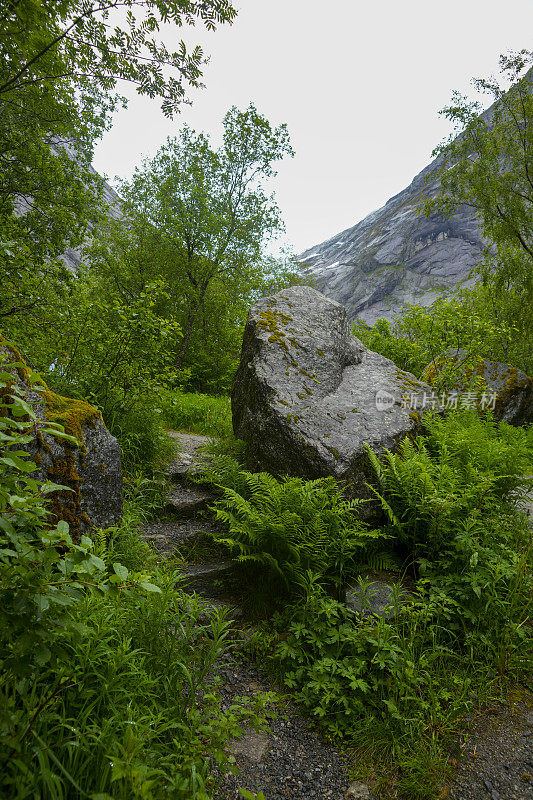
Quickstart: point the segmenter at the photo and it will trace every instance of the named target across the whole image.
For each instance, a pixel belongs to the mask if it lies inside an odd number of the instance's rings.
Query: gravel
[[[215,796],[216,800],[233,800],[240,797],[239,788],[244,788],[256,793],[261,790],[268,800],[344,800],[350,784],[348,773],[348,762],[339,749],[326,742],[314,727],[311,720],[302,716],[291,702],[283,702],[281,706],[276,706],[279,716],[270,723],[271,734],[257,733],[252,729],[247,730],[242,740],[228,744],[228,752],[234,755],[238,774],[219,774],[220,784]],[[223,700],[223,706],[229,706],[236,695],[252,697],[259,692],[279,690],[268,677],[262,676],[258,668],[248,662],[227,658],[225,663],[221,663],[217,671],[224,682],[220,690]]]
[[[462,757],[450,794],[451,800],[533,800],[533,696],[525,693],[522,697],[508,706],[498,705],[472,718],[462,741]]]

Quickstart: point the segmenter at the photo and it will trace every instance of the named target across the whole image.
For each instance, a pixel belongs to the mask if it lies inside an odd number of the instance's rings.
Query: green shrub
[[[218,489],[230,489],[236,492],[245,498],[249,497],[250,491],[246,476],[247,474],[243,468],[242,464],[230,455],[215,450],[208,462],[204,464],[201,475],[196,479],[201,483],[206,483]]]
[[[429,309],[418,305],[409,306],[392,323],[384,319],[379,319],[372,328],[363,322],[355,322],[353,329],[354,333],[367,347],[391,359],[398,367],[412,372],[420,378],[425,367],[446,350],[463,350],[474,359],[480,357],[511,364],[529,374],[533,372],[533,349],[531,315],[530,307],[524,303],[523,294],[509,286],[503,291],[493,276],[485,275],[483,282],[462,290],[452,297],[439,297]],[[450,387],[454,387],[454,373],[451,365],[447,375]]]
[[[0,796],[48,800],[89,797],[159,800],[171,796],[177,800],[207,800],[212,794],[211,763],[226,761],[225,742],[243,732],[243,724],[264,724],[263,706],[272,698],[260,695],[255,704],[236,704],[224,710],[209,676],[218,657],[228,649],[228,625],[223,615],[176,588],[180,575],[158,565],[133,529],[142,517],[142,491],[120,527],[97,533],[93,541],[83,536],[79,545],[73,542],[63,521],[53,528],[47,523],[46,494],[57,487],[37,482],[28,475],[37,467],[20,448],[34,437],[34,427],[43,427],[56,436],[65,436],[58,426],[42,426],[12,384],[11,372],[0,372],[0,678]]]
[[[173,455],[174,444],[167,434],[162,424],[161,413],[157,405],[157,401],[154,397],[150,403],[147,399],[142,403],[130,409],[116,408],[112,414],[104,420],[111,433],[117,438],[121,447],[123,468],[126,473],[140,472],[149,473],[169,459]]]
[[[442,548],[447,546],[468,521],[481,524],[503,500],[509,500],[517,490],[532,484],[522,475],[531,458],[526,431],[502,423],[497,424],[490,418],[481,419],[474,411],[468,410],[442,418],[437,415],[427,422],[428,436],[420,436],[413,442],[409,439],[404,440],[395,454],[389,452],[380,460],[369,451],[369,457],[379,482],[380,492],[373,488],[388,516],[396,537],[407,549],[409,557],[414,560],[425,558],[434,559]]]
[[[363,618],[325,593],[319,576],[308,580],[294,603],[261,627],[250,640],[249,651],[277,672],[300,703],[318,718],[328,734],[344,739],[374,763],[380,762],[388,773],[380,785],[414,800],[425,800],[442,794],[442,782],[450,777],[447,763],[450,743],[461,719],[482,701],[504,692],[507,685],[528,676],[533,588],[531,562],[533,555],[531,529],[510,502],[525,483],[522,469],[530,462],[529,434],[467,411],[429,421],[426,436],[404,442],[398,453],[379,458],[370,453],[380,485],[378,493],[389,516],[388,531],[406,559],[416,567],[414,580],[395,586],[392,602],[394,613],[390,618],[369,615]],[[247,543],[250,511],[246,510],[241,522]],[[320,576],[324,562],[313,565]],[[367,585],[360,579],[362,594]]]
[[[309,580],[309,574],[317,574],[329,588],[341,593],[348,575],[353,572],[366,544],[381,535],[375,531],[368,531],[355,514],[360,501],[348,501],[342,498],[334,478],[324,478],[311,481],[287,477],[280,481],[266,473],[254,473],[242,472],[247,489],[242,494],[232,488],[225,488],[223,497],[216,505],[216,518],[227,526],[229,532],[217,535],[216,539],[230,548],[239,564],[247,566],[272,583],[270,588],[286,596],[301,593]]]

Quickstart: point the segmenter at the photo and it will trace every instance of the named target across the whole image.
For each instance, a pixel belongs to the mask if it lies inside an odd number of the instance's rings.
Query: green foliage
[[[524,50],[519,53],[500,56],[501,79],[477,79],[473,82],[477,91],[489,96],[493,101],[491,108],[482,114],[481,103],[472,103],[456,92],[450,105],[441,112],[455,124],[457,136],[452,137],[434,152],[442,157],[437,176],[441,185],[440,194],[427,200],[424,206],[425,213],[451,215],[463,204],[476,211],[488,243],[483,259],[473,272],[481,279],[481,286],[470,293],[476,307],[478,329],[480,320],[488,324],[488,340],[476,353],[489,357],[491,348],[499,351],[497,360],[510,362],[528,372],[533,372],[532,262],[533,258],[533,206],[531,192],[531,176],[533,168],[533,100],[531,67],[533,54]]]
[[[227,526],[229,532],[217,535],[215,540],[228,546],[235,555],[236,562],[251,569],[273,585],[285,596],[302,593],[314,574],[331,590],[342,592],[347,577],[353,569],[365,544],[380,535],[375,531],[367,531],[355,514],[360,502],[343,500],[333,477],[308,481],[295,478],[285,478],[279,481],[265,472],[256,474],[243,472],[246,492],[242,494],[231,488],[225,488],[223,497],[216,505],[216,518]]]
[[[204,23],[208,30],[223,22],[231,22],[236,13],[227,0],[179,0],[126,0],[120,4],[126,15],[117,14],[116,0],[48,0],[45,4],[38,0],[8,1],[3,6],[0,21],[0,182],[3,188],[0,203],[0,241],[10,244],[0,257],[4,281],[0,309],[1,316],[36,312],[47,304],[52,281],[62,269],[53,260],[71,246],[79,246],[99,217],[102,181],[90,169],[94,143],[109,126],[113,110],[125,100],[115,93],[117,82],[131,82],[140,94],[161,98],[164,113],[171,116],[183,101],[187,86],[198,86],[204,58],[199,46],[188,53],[183,41],[173,53],[157,38],[160,28],[168,23],[187,24]]]
[[[0,696],[11,713],[9,739],[2,737],[2,790],[12,796],[30,792],[45,797],[63,797],[78,787],[82,796],[103,793],[113,798],[164,798],[170,793],[177,798],[203,800],[211,796],[210,759],[226,762],[224,747],[228,739],[242,735],[243,724],[259,724],[264,698],[249,706],[236,704],[223,711],[216,690],[205,681],[217,657],[226,649],[227,623],[203,604],[175,590],[177,575],[160,573],[156,578],[160,592],[149,597],[135,592],[121,593],[117,599],[89,595],[78,605],[76,619],[83,628],[83,637],[65,643],[60,672],[41,668],[30,689],[4,676]]]
[[[459,291],[454,297],[441,297],[429,308],[410,306],[393,323],[381,318],[372,328],[361,322],[354,323],[353,332],[367,347],[388,357],[399,367],[421,377],[426,366],[445,351],[464,351],[467,359],[486,358],[511,364],[527,373],[533,372],[533,342],[529,320],[521,295],[510,287],[503,291],[499,289],[495,281],[488,278],[477,286]],[[451,361],[440,381],[443,388],[454,387],[458,378],[464,380],[464,368]]]
[[[455,91],[452,104],[443,110],[444,115],[455,123],[458,135],[436,149],[443,159],[438,175],[443,189],[440,195],[427,201],[426,212],[452,214],[461,203],[470,206],[480,217],[484,233],[490,242],[481,272],[495,275],[502,290],[512,286],[520,291],[524,297],[530,297],[532,289],[533,229],[533,206],[531,194],[531,172],[533,164],[533,101],[531,68],[533,53],[524,50],[519,53],[500,56],[501,79],[475,79],[474,84],[477,91],[489,96],[494,103],[489,111],[484,113],[480,103],[472,103]]]
[[[318,574],[311,578],[295,604],[265,623],[251,638],[248,650],[278,673],[297,699],[317,717],[329,735],[344,738],[374,762],[387,762],[385,783],[415,800],[438,796],[449,773],[446,763],[449,744],[460,719],[482,700],[504,689],[505,681],[521,679],[528,671],[532,587],[530,527],[509,502],[520,488],[531,484],[521,474],[531,455],[527,432],[466,412],[430,420],[426,436],[404,444],[397,454],[378,458],[369,452],[380,485],[379,495],[390,519],[388,533],[408,562],[415,563],[417,579],[393,586],[391,616],[360,616],[325,593]],[[363,595],[369,585],[359,578],[359,590]]]
[[[215,452],[209,459],[209,461],[203,466],[201,475],[197,478],[199,482],[208,484],[219,489],[230,489],[238,493],[243,497],[248,499],[250,494],[245,472],[242,463],[230,454],[226,452]]]
[[[407,439],[402,442],[397,453],[387,452],[381,462],[369,449],[368,454],[379,483],[380,490],[373,489],[388,516],[397,538],[407,549],[410,558],[416,561],[422,558],[434,560],[442,549],[452,543],[456,533],[483,527],[485,518],[504,500],[509,500],[518,489],[532,484],[524,476],[524,470],[530,462],[531,454],[526,431],[501,423],[496,425],[491,418],[481,419],[472,409],[442,418],[436,415],[427,423],[428,435],[419,437],[413,442]]]
[[[168,426],[177,430],[187,431],[220,438],[227,438],[232,437],[231,405],[229,396],[220,395],[216,396],[197,393],[188,393],[177,390],[162,390],[159,394],[159,400],[162,411],[162,418]]]
[[[122,451],[122,460],[123,468],[127,475],[140,472],[147,473],[159,468],[172,457],[174,450],[174,442],[166,433],[158,404],[157,395],[150,398],[148,387],[145,397],[140,398],[138,405],[132,409],[116,409],[112,416],[106,417],[107,426],[112,434],[117,437]]]
[[[88,272],[80,271],[80,275],[67,278],[60,294],[51,299],[46,312],[40,321],[11,319],[6,328],[20,347],[30,353],[33,361],[38,363],[48,384],[62,395],[88,400],[101,410],[107,427],[118,439],[122,449],[124,468],[128,471],[151,468],[171,453],[162,425],[158,393],[160,385],[177,380],[172,353],[181,334],[177,324],[158,313],[157,305],[166,294],[161,282],[153,282],[136,300],[124,301]]]
[[[158,304],[159,313],[180,325],[184,336],[169,349],[178,368],[188,368],[190,386],[217,392],[228,390],[240,349],[242,331],[248,307],[254,296],[277,283],[280,287],[296,279],[297,269],[262,255],[264,241],[283,228],[274,199],[265,193],[263,181],[275,175],[273,164],[287,154],[292,154],[285,124],[275,128],[251,105],[243,112],[234,107],[225,115],[223,145],[216,151],[212,149],[208,137],[185,126],[177,137],[168,140],[152,160],[145,162],[129,183],[122,183],[123,210],[127,221],[108,219],[88,253],[94,271],[107,278],[113,292],[118,290],[124,303],[137,297],[152,280],[164,280],[169,296]]]
[[[100,559],[92,554],[90,541],[84,536],[80,545],[74,544],[69,536],[67,523],[61,522],[54,528],[45,528],[47,514],[43,498],[59,488],[56,484],[39,482],[30,476],[37,468],[23,448],[34,438],[36,428],[70,440],[61,427],[38,423],[34,412],[13,382],[12,370],[25,367],[22,363],[9,362],[9,371],[0,372],[0,596],[3,612],[0,622],[1,651],[0,662],[16,674],[28,674],[57,655],[54,651],[58,634],[63,627],[66,635],[72,635],[76,629],[70,623],[68,610],[80,598],[86,581],[99,583],[104,565]],[[5,358],[0,356],[0,365],[5,365]]]
[[[159,800],[171,793],[174,798],[205,800],[211,796],[210,761],[225,762],[225,742],[243,733],[243,723],[263,725],[266,696],[260,696],[254,704],[237,703],[223,711],[215,689],[207,680],[217,658],[227,649],[228,625],[223,616],[176,588],[179,574],[159,567],[136,531],[146,504],[146,484],[139,478],[131,492],[136,502],[126,512],[122,525],[74,544],[63,521],[53,528],[47,522],[46,495],[58,487],[29,477],[36,467],[21,447],[28,444],[41,424],[12,383],[12,372],[0,372],[0,604],[0,792],[1,796],[56,798],[71,796]],[[60,426],[42,429],[63,437]],[[10,362],[11,371],[24,365]]]

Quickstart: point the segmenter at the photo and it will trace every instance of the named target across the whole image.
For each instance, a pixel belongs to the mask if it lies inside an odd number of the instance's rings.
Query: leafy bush
[[[370,615],[362,617],[326,594],[319,578],[307,581],[294,604],[263,625],[251,638],[249,650],[278,673],[300,703],[319,719],[327,732],[360,748],[359,764],[366,757],[386,765],[388,789],[401,792],[401,796],[426,800],[442,794],[442,781],[450,777],[447,765],[450,741],[460,719],[482,700],[503,692],[507,683],[528,675],[528,654],[531,644],[532,573],[532,536],[527,522],[509,502],[526,483],[522,470],[530,461],[528,433],[466,411],[429,421],[427,434],[380,459],[370,453],[380,484],[379,495],[389,516],[388,531],[396,545],[416,568],[417,580],[397,587],[393,594],[394,614],[389,618]],[[247,510],[241,527],[249,525]],[[324,569],[323,561],[314,567],[317,572]]]
[[[442,548],[447,546],[467,521],[480,522],[493,511],[497,503],[510,498],[517,489],[532,484],[522,475],[531,458],[526,432],[503,423],[495,424],[491,418],[481,419],[472,409],[442,418],[436,415],[427,423],[428,435],[418,437],[415,442],[405,439],[395,454],[388,452],[381,461],[369,451],[369,457],[379,482],[380,491],[373,489],[387,514],[398,539],[407,549],[411,559],[427,558],[434,559]]]
[[[287,477],[280,481],[266,473],[254,473],[242,472],[246,487],[244,495],[231,488],[225,488],[223,497],[216,505],[216,518],[227,526],[229,534],[216,535],[217,541],[229,547],[238,563],[254,569],[286,595],[301,593],[308,582],[310,574],[318,574],[328,588],[341,592],[347,576],[354,568],[359,555],[367,542],[380,536],[379,532],[366,530],[355,514],[360,501],[348,501],[342,498],[334,478],[324,478],[311,481]]]
[[[427,365],[446,350],[463,350],[474,359],[480,357],[508,363],[529,373],[533,372],[533,347],[530,311],[520,294],[511,288],[501,289],[492,278],[485,276],[483,282],[473,287],[462,290],[452,297],[439,297],[430,308],[419,306],[409,306],[393,323],[380,318],[372,328],[363,322],[355,322],[353,332],[369,348],[391,359],[398,367],[412,372],[419,378]],[[450,370],[448,380],[450,386],[454,386],[454,372]]]
[[[180,575],[157,565],[130,525],[141,517],[138,507],[119,527],[74,544],[63,521],[53,528],[48,524],[45,496],[57,487],[32,480],[30,473],[37,467],[20,448],[33,438],[37,424],[32,410],[12,385],[12,373],[0,371],[0,634],[0,795],[7,797],[36,797],[51,800],[68,797],[112,798],[205,800],[212,795],[211,761],[225,762],[225,742],[243,732],[242,723],[262,724],[267,697],[259,696],[255,704],[237,704],[223,711],[217,693],[207,678],[217,658],[228,648],[228,625],[223,615],[175,588]],[[58,426],[48,428],[56,436],[64,435]]]
[[[129,474],[136,472],[149,473],[167,461],[173,454],[174,444],[164,429],[156,397],[150,399],[148,395],[143,402],[138,404],[133,409],[116,408],[113,413],[105,418],[106,424],[110,431],[118,440],[121,447],[123,470]]]

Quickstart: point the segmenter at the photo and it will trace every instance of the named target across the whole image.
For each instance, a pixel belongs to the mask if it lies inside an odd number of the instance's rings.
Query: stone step
[[[174,520],[167,522],[149,522],[144,528],[142,534],[145,541],[154,543],[158,550],[172,551],[177,546],[183,545],[190,546],[201,540],[211,540],[212,534],[219,530],[210,520],[187,519]]]
[[[233,568],[232,562],[228,560],[213,560],[196,564],[189,564],[184,568],[183,576],[186,580],[187,588],[209,597],[217,597],[221,592],[223,583],[228,579],[232,572]]]
[[[196,485],[188,486],[174,485],[167,496],[167,507],[168,511],[181,518],[188,518],[194,516],[200,512],[205,511],[217,498],[216,494],[212,491]]]
[[[206,464],[210,463],[212,456],[203,452],[202,448],[212,440],[210,437],[182,432],[174,431],[168,431],[169,435],[173,438],[177,445],[178,453],[175,457],[169,464],[166,471],[166,478],[174,482],[182,482],[193,478],[201,473]]]

